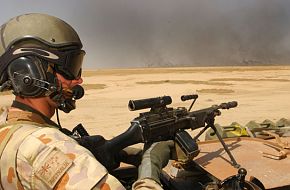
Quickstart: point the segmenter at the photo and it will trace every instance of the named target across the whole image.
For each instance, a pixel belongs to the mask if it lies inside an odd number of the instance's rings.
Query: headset
[[[58,86],[56,78],[54,77],[52,73],[47,72],[49,66],[47,62],[43,63],[44,61],[35,56],[24,56],[18,58],[14,60],[8,65],[7,70],[7,75],[8,79],[6,82],[13,90],[13,94],[24,97],[33,97],[48,96],[53,93],[57,92]]]
[[[1,57],[0,74],[1,74],[0,83],[1,86],[0,91],[9,90],[13,89],[13,94],[23,97],[37,97],[48,96],[57,103],[59,109],[67,113],[74,109],[75,109],[75,100],[81,98],[84,94],[84,89],[79,85],[72,89],[63,89],[61,83],[56,76],[56,71],[67,79],[72,80],[80,76],[81,71],[82,59],[85,53],[83,50],[74,50],[62,52],[45,48],[35,47],[27,47],[25,48],[13,48],[4,53]]]

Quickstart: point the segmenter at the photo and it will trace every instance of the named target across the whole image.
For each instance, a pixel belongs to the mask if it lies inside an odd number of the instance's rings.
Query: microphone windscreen
[[[77,85],[72,88],[72,92],[74,99],[79,99],[83,97],[84,95],[84,88],[81,86],[79,85]]]

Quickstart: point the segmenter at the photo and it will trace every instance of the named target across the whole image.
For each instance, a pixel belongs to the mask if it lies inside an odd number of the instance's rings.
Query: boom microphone
[[[78,85],[74,86],[72,89],[73,99],[77,100],[78,99],[82,98],[84,95],[84,88],[82,86]]]

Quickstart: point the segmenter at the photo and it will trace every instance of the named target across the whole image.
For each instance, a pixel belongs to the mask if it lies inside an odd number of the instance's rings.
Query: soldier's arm
[[[144,153],[142,159],[142,161],[138,169],[138,179],[133,185],[132,189],[135,190],[145,190],[149,189],[158,190],[162,190],[160,179],[159,179],[162,168],[166,166],[170,158],[171,152],[173,148],[174,150],[174,142],[172,141],[160,141],[162,142],[153,143]]]
[[[77,142],[58,131],[59,130],[48,128],[44,128],[37,131],[25,139],[19,148],[17,159],[17,171],[22,185],[28,189],[101,189],[105,187],[110,187],[110,189],[125,189],[118,180],[112,176],[108,174],[107,170],[100,164],[88,150],[77,144]]]

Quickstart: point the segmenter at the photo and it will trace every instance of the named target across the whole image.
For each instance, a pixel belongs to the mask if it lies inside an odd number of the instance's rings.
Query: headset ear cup
[[[14,60],[10,63],[7,70],[8,76],[12,84],[13,92],[16,96],[17,95],[25,97],[36,97],[43,96],[46,91],[44,87],[43,89],[40,84],[39,81],[47,81],[46,79],[46,75],[45,71],[43,67],[48,64],[41,62],[44,61],[34,56],[28,56],[26,57],[21,57]]]

